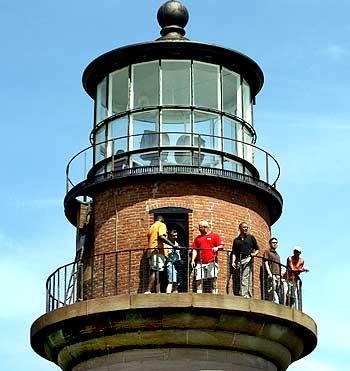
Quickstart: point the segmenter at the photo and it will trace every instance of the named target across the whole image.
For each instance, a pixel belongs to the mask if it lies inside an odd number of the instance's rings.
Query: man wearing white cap
[[[298,309],[301,309],[301,291],[300,293],[301,285],[301,281],[299,275],[303,272],[308,272],[309,270],[304,268],[304,260],[300,256],[302,251],[299,246],[295,246],[293,250],[293,255],[287,258],[287,270],[283,276],[284,280],[285,279],[286,305],[293,306]]]
[[[195,275],[197,293],[203,293],[203,281],[209,281],[209,286],[213,294],[217,294],[218,290],[216,284],[219,268],[217,261],[217,251],[223,247],[223,243],[220,236],[216,233],[211,232],[209,229],[209,223],[203,219],[199,224],[198,228],[200,232],[200,235],[196,237],[191,247],[192,251],[191,265],[194,269]]]

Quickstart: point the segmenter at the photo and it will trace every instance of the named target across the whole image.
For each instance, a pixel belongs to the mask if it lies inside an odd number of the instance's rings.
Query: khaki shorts
[[[219,270],[219,265],[215,262],[210,262],[212,263],[204,264],[197,264],[195,268],[195,278],[197,281],[203,279],[213,278],[217,278],[217,277]]]
[[[165,262],[166,260],[165,256],[159,253],[156,253],[149,257],[149,261],[150,269],[154,271],[163,271],[165,267]]]

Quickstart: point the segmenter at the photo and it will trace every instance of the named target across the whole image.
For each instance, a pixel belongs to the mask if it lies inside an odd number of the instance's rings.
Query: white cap
[[[199,222],[199,226],[209,227],[209,225],[208,221],[204,220],[203,220]]]
[[[295,246],[293,250],[293,251],[297,251],[301,253],[302,253],[302,251],[301,247],[297,246]]]

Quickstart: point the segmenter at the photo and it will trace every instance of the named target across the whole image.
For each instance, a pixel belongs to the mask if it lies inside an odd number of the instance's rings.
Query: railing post
[[[269,183],[269,163],[268,154],[265,152],[266,172],[266,183]]]
[[[46,291],[46,312],[49,312],[51,310],[50,307],[50,294],[51,282],[51,278],[48,282],[47,280]]]
[[[56,286],[56,272],[53,277],[53,291],[52,296],[54,301],[53,308],[54,309],[56,309],[55,304],[55,302],[56,298],[55,300]]]
[[[302,311],[302,282],[300,279],[298,282],[297,289],[298,287],[297,294],[298,303],[298,307],[297,309],[301,311]]]
[[[77,270],[78,272],[77,266],[77,262],[74,262],[73,266],[73,270],[71,276],[73,278],[72,287],[71,303],[75,303],[76,295],[76,286],[75,282],[77,279]],[[75,281],[74,279],[75,276]]]
[[[69,191],[69,179],[68,181],[69,175],[69,166],[66,173],[66,193],[70,192]]]
[[[114,141],[114,138],[112,141],[111,151],[112,149],[112,153],[111,160],[112,158],[111,168],[111,172],[112,174],[115,168],[115,163],[114,165],[115,157]]]
[[[78,299],[80,301],[82,301],[84,296],[84,283],[83,279],[84,269],[84,263],[83,259],[80,259],[79,262],[79,271],[78,269],[79,274],[78,278],[78,282],[80,282],[79,296]]]
[[[67,267],[65,264],[64,271],[64,298],[63,303],[64,307],[66,305],[67,295],[68,294],[67,291],[66,279],[67,275]]]
[[[115,253],[115,295],[118,295],[118,256],[119,252],[117,250]]]
[[[249,279],[248,294],[249,292],[249,285],[251,288],[251,294],[254,299],[255,289],[255,256],[252,256],[251,263],[251,269]]]
[[[200,169],[200,165],[201,149],[201,135],[198,135],[198,162],[197,160],[198,164],[198,169]]]
[[[160,289],[159,274],[159,254],[157,249],[156,254],[156,293],[160,293]]]
[[[93,256],[90,258],[92,259],[91,268],[90,284],[91,290],[91,299],[93,298],[94,290],[93,279],[94,281],[94,271],[95,261],[95,257]]]
[[[102,265],[103,272],[103,276],[102,279],[103,277],[102,292],[102,296],[105,296],[105,278],[106,274],[105,269],[106,271],[105,260],[105,254],[103,254]]]
[[[130,294],[130,288],[131,272],[131,250],[129,250],[128,259],[128,294]]]

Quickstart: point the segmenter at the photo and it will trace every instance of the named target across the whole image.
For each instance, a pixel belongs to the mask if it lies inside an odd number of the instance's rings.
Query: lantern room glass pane
[[[224,170],[228,170],[240,173],[243,173],[243,168],[242,163],[239,162],[231,159],[225,158],[224,159],[224,166],[223,164]]]
[[[113,139],[113,144],[114,154],[119,154],[128,150],[128,118],[129,117],[125,116],[118,119],[114,120],[109,123],[111,130],[111,136],[113,136],[109,139]]]
[[[201,153],[201,166],[205,167],[216,168],[222,168],[222,160],[220,155],[204,153]]]
[[[252,124],[252,102],[251,97],[250,88],[248,84],[244,79],[243,82],[243,119],[249,123]]]
[[[180,165],[187,166],[191,166],[192,164],[192,153],[189,151],[173,151],[169,152],[169,162],[175,163],[177,165],[182,166]]]
[[[133,83],[133,100],[134,108],[140,108],[150,106],[154,106],[159,105],[159,61],[154,61],[150,62],[133,65],[132,69],[133,71],[132,79]]]
[[[237,153],[237,122],[228,118],[224,116],[222,126],[223,124],[223,135],[225,139],[223,141],[223,148],[224,152],[228,152],[228,153],[236,155]]]
[[[180,105],[190,105],[190,85],[191,69],[191,65],[190,61],[161,61],[162,75],[162,104],[167,105],[167,104]]]
[[[197,62],[193,62],[193,81],[194,103],[195,106],[201,106],[214,109],[218,109],[219,107],[218,86],[219,66],[214,65],[205,63]]]
[[[253,148],[251,145],[245,144],[244,145],[244,158],[248,161],[252,163],[253,161]],[[243,139],[244,143],[252,143],[252,139],[253,139],[251,132],[245,127],[243,127]]]
[[[105,126],[102,126],[102,127],[98,129],[95,135],[95,141],[96,145],[95,150],[95,162],[98,162],[106,158],[107,154],[106,142],[106,133]]]
[[[103,120],[107,117],[107,81],[105,77],[97,86],[96,101],[96,105],[95,109],[96,115],[96,121],[94,122],[98,123]]]
[[[219,128],[219,115],[205,112],[195,111],[194,116],[194,133],[200,134],[201,139],[200,143],[202,147],[220,150],[221,146],[219,146],[220,140],[216,137],[220,135]]]
[[[112,113],[113,114],[126,111],[128,108],[128,93],[129,89],[128,78],[128,67],[127,67],[120,70],[113,72],[110,77],[110,84],[109,88],[111,91]]]
[[[159,134],[158,111],[156,110],[149,111],[138,113],[132,115],[132,122],[133,144],[133,150],[154,147],[159,147]]]
[[[229,113],[233,115],[237,115],[237,100],[239,88],[240,80],[240,76],[237,74],[225,68],[222,68],[222,107],[223,111]]]
[[[163,141],[162,145],[168,145],[175,146],[173,145],[182,146],[191,146],[191,138],[189,134],[188,135],[185,133],[191,133],[191,110],[179,110],[163,109],[161,114],[162,120],[162,125],[161,132],[166,133],[169,139],[167,144]]]
[[[130,159],[131,163],[131,167],[155,166],[159,166],[159,153],[155,151],[151,151],[153,152],[142,153],[144,154],[138,154],[132,155]]]

